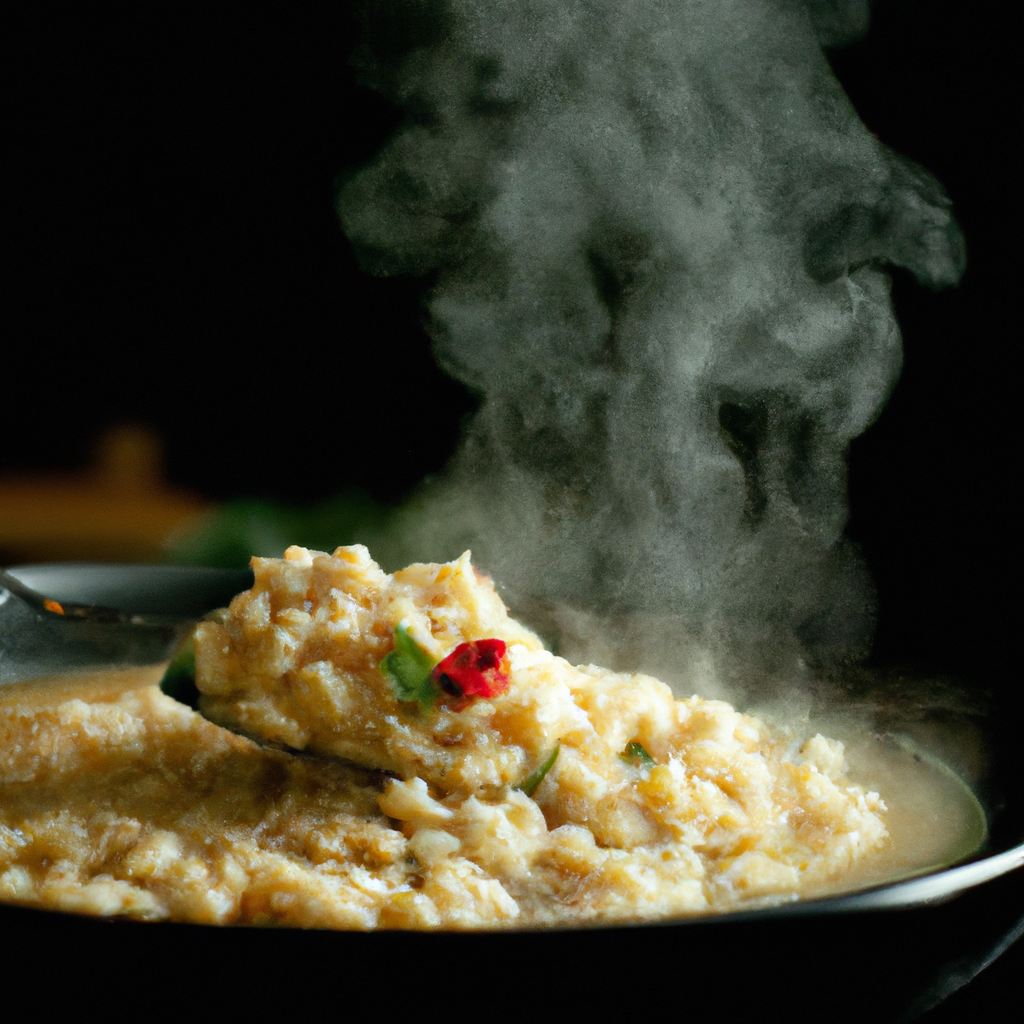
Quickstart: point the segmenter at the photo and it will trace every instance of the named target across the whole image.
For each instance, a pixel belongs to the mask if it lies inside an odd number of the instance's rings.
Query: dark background
[[[10,422],[0,446],[0,473],[83,466],[102,427],[132,421],[151,425],[164,440],[169,480],[215,500],[246,496],[311,503],[348,486],[366,488],[379,500],[395,500],[449,457],[472,399],[434,367],[421,326],[417,284],[360,275],[332,210],[337,179],[365,162],[388,134],[396,116],[377,97],[355,86],[347,62],[357,30],[348,5],[187,4],[40,6],[9,30],[9,157],[6,194],[5,408]],[[851,533],[864,549],[880,589],[879,658],[957,671],[984,664],[987,674],[1016,674],[1017,474],[1014,289],[1008,241],[1020,232],[1019,109],[1009,35],[988,3],[967,7],[931,0],[878,2],[868,39],[832,56],[836,71],[865,122],[884,142],[928,167],[948,189],[967,238],[969,269],[957,290],[932,295],[899,270],[893,287],[905,345],[905,372],[886,411],[850,453]]]
[[[354,83],[346,62],[356,33],[349,5],[181,4],[38,6],[7,29],[8,115],[4,242],[7,252],[3,330],[5,431],[0,448],[0,473],[80,469],[104,426],[145,422],[162,436],[169,480],[215,500],[247,496],[311,503],[352,485],[393,501],[448,459],[472,400],[434,367],[421,326],[417,288],[412,282],[360,276],[332,211],[337,179],[369,159],[394,124],[394,113]],[[933,295],[895,271],[894,296],[906,346],[903,378],[877,424],[854,445],[850,458],[851,534],[861,544],[880,590],[876,660],[969,677],[1004,691],[1017,688],[1020,557],[1017,374],[1017,255],[1009,250],[1021,230],[1017,46],[992,3],[960,5],[932,0],[879,1],[868,39],[830,57],[864,122],[882,141],[930,169],[951,194],[968,246],[968,271],[957,290]]]
[[[348,5],[186,4],[39,6],[8,34],[12,127],[8,130],[4,404],[10,423],[0,446],[0,472],[81,467],[100,428],[132,420],[150,425],[163,436],[169,479],[214,500],[253,496],[308,503],[355,485],[386,501],[398,497],[449,457],[472,399],[434,367],[422,329],[417,285],[360,275],[332,210],[337,179],[366,161],[389,132],[395,115],[373,94],[355,86],[346,62],[357,30]],[[961,287],[932,295],[897,270],[893,290],[906,345],[904,374],[886,412],[851,452],[851,534],[863,547],[880,589],[879,653],[954,669],[982,658],[996,672],[1014,671],[1019,557],[1016,508],[1017,429],[1010,241],[1020,230],[1018,108],[1009,35],[991,14],[995,5],[892,0],[878,4],[867,40],[833,54],[834,67],[867,126],[886,143],[930,169],[948,188],[969,243],[969,267]]]

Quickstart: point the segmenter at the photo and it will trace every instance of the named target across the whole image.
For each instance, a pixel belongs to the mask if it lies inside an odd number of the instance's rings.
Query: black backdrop
[[[8,31],[13,125],[8,134],[4,404],[11,423],[0,446],[0,471],[80,467],[102,425],[132,420],[152,424],[165,439],[170,479],[217,500],[245,495],[309,502],[353,485],[390,500],[445,463],[473,400],[434,367],[421,326],[416,283],[360,276],[332,211],[336,178],[365,161],[388,133],[394,115],[375,97],[354,85],[347,64],[356,28],[347,5],[183,4],[40,6]],[[992,2],[961,7],[933,0],[879,0],[867,41],[833,55],[836,71],[866,123],[883,141],[929,168],[949,189],[968,241],[969,269],[958,290],[932,295],[897,271],[894,292],[905,340],[905,372],[887,410],[851,452],[851,533],[863,546],[880,588],[879,655],[958,670],[982,660],[989,672],[1013,672],[1017,601],[1007,590],[1019,573],[1016,506],[1017,438],[1011,241],[1020,231],[1019,107],[1011,74],[1015,52]]]

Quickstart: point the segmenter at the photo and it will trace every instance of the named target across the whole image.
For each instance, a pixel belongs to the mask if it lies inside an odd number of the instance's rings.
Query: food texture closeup
[[[254,559],[255,586],[236,598],[221,620],[201,623],[194,640],[201,715],[158,690],[159,672],[121,672],[11,687],[0,708],[0,900],[99,914],[203,922],[356,929],[503,928],[654,919],[763,906],[844,889],[888,844],[883,798],[847,779],[843,745],[820,735],[800,737],[712,700],[676,699],[668,686],[650,677],[568,664],[510,616],[490,579],[473,568],[468,553],[448,564],[416,564],[389,576],[359,544],[326,554],[292,546],[282,559]]]

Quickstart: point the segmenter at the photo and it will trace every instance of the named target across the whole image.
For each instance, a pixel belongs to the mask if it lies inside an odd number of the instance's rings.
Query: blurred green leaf
[[[195,526],[170,538],[165,547],[168,559],[174,563],[232,568],[247,566],[252,556],[281,557],[285,549],[292,544],[330,552],[339,546],[357,543],[371,544],[375,538],[385,533],[395,510],[376,501],[363,491],[349,489],[326,501],[310,507],[286,506],[260,500],[248,499],[229,502],[211,511]]]

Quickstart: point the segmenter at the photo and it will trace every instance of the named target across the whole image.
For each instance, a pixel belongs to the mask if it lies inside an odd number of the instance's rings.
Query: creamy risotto
[[[222,622],[202,623],[195,638],[202,716],[160,692],[154,674],[112,673],[9,688],[0,707],[0,899],[92,913],[194,921],[341,928],[484,928],[645,919],[733,910],[840,889],[889,846],[883,799],[846,779],[843,744],[822,736],[792,737],[719,701],[679,700],[656,679],[570,664],[546,651],[539,639],[509,616],[490,580],[463,558],[384,574],[361,545],[327,554],[291,547],[283,559],[254,559],[256,586],[235,599]]]

